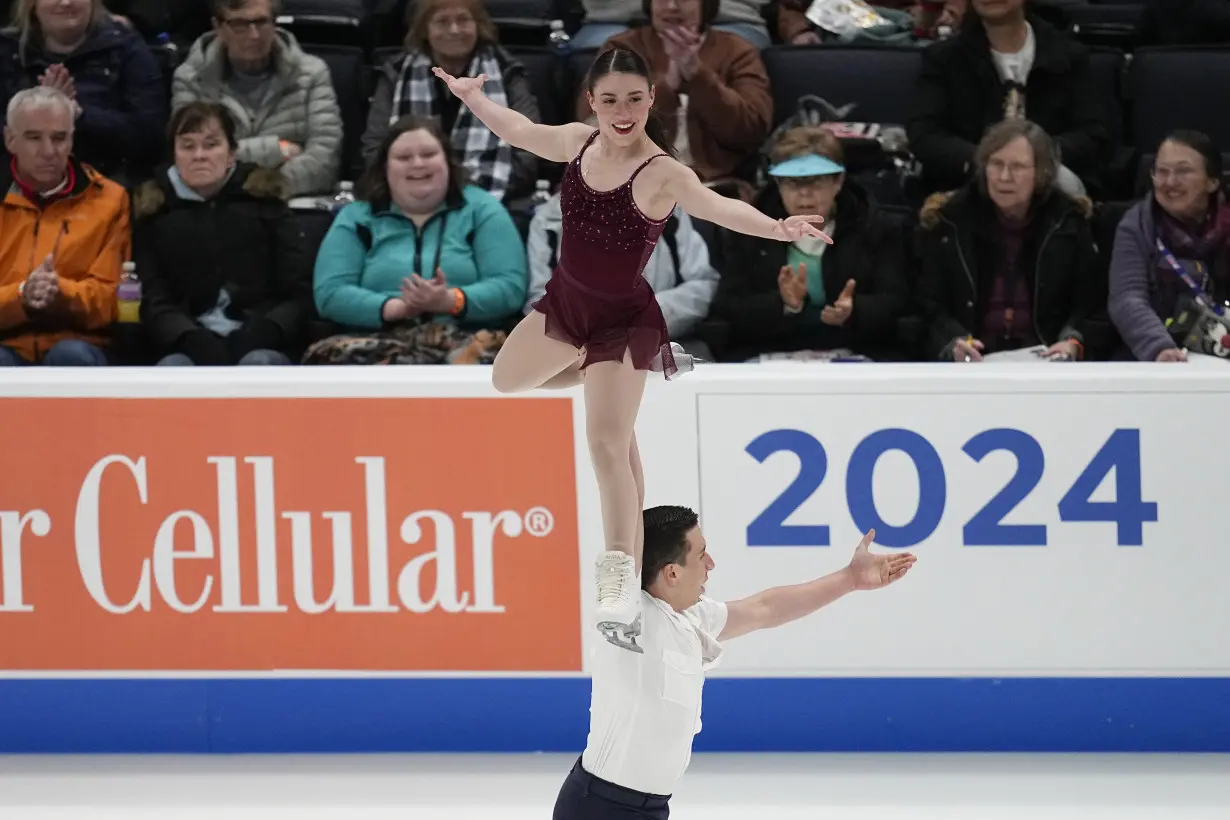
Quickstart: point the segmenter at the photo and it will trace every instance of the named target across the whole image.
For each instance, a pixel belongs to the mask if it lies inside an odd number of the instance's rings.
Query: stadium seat
[[[1102,46],[1089,46],[1091,67],[1097,85],[1102,91],[1101,96],[1109,128],[1112,148],[1109,163],[1106,193],[1111,196],[1131,196],[1132,177],[1139,152],[1128,140],[1128,125],[1122,95],[1127,57],[1121,50]]]
[[[1204,132],[1225,150],[1230,146],[1230,84],[1223,79],[1230,76],[1230,47],[1149,47],[1135,51],[1127,75],[1125,90],[1132,109],[1132,142],[1141,153],[1152,153],[1167,133],[1176,129],[1192,129]]]
[[[837,108],[852,102],[857,105],[846,119],[853,121],[903,125],[907,119],[916,78],[921,66],[921,50],[915,47],[884,47],[853,45],[826,44],[815,46],[773,46],[761,52],[770,80],[774,103],[774,127],[796,112],[798,98],[809,95],[819,96]]]
[[[1064,11],[1072,25],[1072,33],[1080,41],[1090,45],[1103,45],[1131,50],[1138,42],[1138,25],[1143,15],[1143,4],[1119,4],[1084,4],[1065,7]]]
[[[278,25],[288,30],[304,45],[342,45],[366,48],[370,35],[371,16],[364,0],[284,0],[278,18]]]
[[[598,54],[598,49],[573,49],[569,57],[569,67],[565,84],[564,115],[568,121],[573,120],[575,113],[575,101],[587,74]]]
[[[359,142],[366,125],[368,107],[368,73],[363,49],[356,46],[305,44],[304,48],[309,53],[322,59],[328,64],[343,121],[344,135],[341,172],[343,179],[354,179],[363,169]]]
[[[564,75],[567,68],[552,50],[542,47],[524,47],[508,46],[508,52],[524,65],[539,108],[540,118],[545,124],[558,125],[564,122],[561,107],[562,98],[569,84]]]

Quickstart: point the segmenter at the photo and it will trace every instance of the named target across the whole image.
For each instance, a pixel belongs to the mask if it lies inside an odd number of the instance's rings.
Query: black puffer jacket
[[[184,351],[198,364],[233,364],[245,353],[258,348],[276,349],[294,358],[302,344],[306,326],[313,316],[311,285],[312,261],[306,251],[306,243],[281,196],[285,186],[277,172],[240,164],[222,192],[205,202],[183,199],[177,194],[165,168],[139,189],[135,197],[134,258],[143,286],[142,321],[158,356]],[[191,333],[204,329],[198,318],[218,306],[223,287],[230,298],[225,314],[245,325],[227,353],[218,345],[201,344],[195,352],[184,348],[203,339]],[[208,362],[195,360],[201,356],[214,359]]]

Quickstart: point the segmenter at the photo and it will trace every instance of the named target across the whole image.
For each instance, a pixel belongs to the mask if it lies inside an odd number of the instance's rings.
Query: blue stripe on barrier
[[[0,753],[118,753],[473,752],[578,751],[585,743],[589,701],[589,679],[318,679],[206,679],[0,680]],[[711,678],[705,685],[704,726],[694,745],[697,751],[1230,752],[1230,678]]]

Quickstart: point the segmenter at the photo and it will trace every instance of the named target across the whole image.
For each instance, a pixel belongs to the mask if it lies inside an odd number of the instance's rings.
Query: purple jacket
[[[1176,347],[1160,316],[1161,308],[1156,281],[1158,254],[1155,243],[1155,225],[1152,210],[1153,198],[1151,193],[1130,209],[1120,222],[1116,231],[1109,271],[1109,297],[1108,310],[1111,320],[1134,358],[1141,361],[1154,361],[1163,350]]]

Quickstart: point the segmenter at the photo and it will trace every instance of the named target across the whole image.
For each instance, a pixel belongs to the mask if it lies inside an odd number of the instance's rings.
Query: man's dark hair
[[[647,588],[668,564],[685,564],[688,550],[687,534],[698,525],[698,515],[688,507],[664,505],[646,509],[643,514],[644,532],[644,547],[642,561],[642,587]]]

